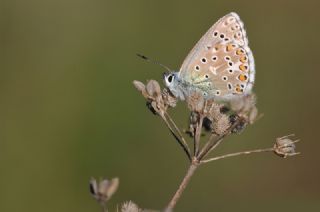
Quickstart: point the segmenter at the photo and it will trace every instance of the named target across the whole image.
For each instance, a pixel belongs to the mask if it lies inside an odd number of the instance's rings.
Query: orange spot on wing
[[[230,51],[234,49],[233,45],[232,44],[228,44],[230,45],[227,45],[226,50],[227,51],[229,52]]]
[[[239,78],[240,81],[246,81],[247,80],[247,76],[243,74],[240,74],[238,78]]]
[[[244,63],[247,61],[247,57],[245,56],[244,56],[240,58],[240,60],[243,64]]]
[[[246,65],[242,64],[239,66],[239,69],[242,71],[246,71],[248,67]]]
[[[241,55],[245,53],[243,49],[238,49],[236,52],[237,55]]]
[[[239,84],[237,84],[235,90],[237,91],[235,92],[242,93],[243,91],[243,89],[241,89]]]

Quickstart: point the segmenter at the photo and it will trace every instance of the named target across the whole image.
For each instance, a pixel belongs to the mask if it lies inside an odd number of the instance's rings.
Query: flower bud
[[[295,150],[295,143],[296,143],[300,140],[296,140],[294,141],[288,137],[292,136],[294,135],[289,135],[287,136],[281,137],[276,139],[276,143],[274,145],[273,150],[274,148],[274,153],[281,157],[286,158],[287,156],[291,156],[299,154]]]

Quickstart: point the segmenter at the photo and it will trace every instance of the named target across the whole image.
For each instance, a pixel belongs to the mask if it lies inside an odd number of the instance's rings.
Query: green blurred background
[[[302,140],[297,146],[302,155],[284,160],[271,154],[265,154],[227,159],[204,166],[196,173],[177,206],[178,211],[320,211],[319,137],[319,96],[320,2],[315,0],[293,1],[270,0],[266,1],[229,1],[201,0],[197,1],[111,0],[31,0],[27,1],[1,0],[0,25],[0,72],[0,211],[50,212],[61,211],[93,212],[101,210],[88,192],[88,180],[92,177],[120,177],[120,188],[110,202],[110,210],[126,200],[131,200],[145,208],[161,209],[166,205],[178,186],[187,168],[186,158],[159,118],[147,111],[144,100],[131,84],[133,80],[161,79],[162,68],[136,58],[135,53],[140,52],[158,60],[177,70],[187,53],[206,30],[222,16],[231,11],[238,12],[245,23],[256,62],[257,75],[254,89],[258,96],[258,108],[265,116],[242,134],[230,137],[215,154],[271,146],[277,137],[292,133]],[[183,102],[174,111],[174,116],[180,127],[187,127],[187,111]]]

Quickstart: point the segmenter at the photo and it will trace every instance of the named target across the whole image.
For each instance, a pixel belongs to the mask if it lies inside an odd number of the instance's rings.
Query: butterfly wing
[[[249,47],[245,29],[243,23],[236,13],[229,13],[216,22],[204,35],[198,42],[185,59],[180,69],[179,77],[189,85],[203,92],[203,95],[212,98],[230,99],[235,96],[248,93],[251,91],[253,85],[255,72],[253,55]]]

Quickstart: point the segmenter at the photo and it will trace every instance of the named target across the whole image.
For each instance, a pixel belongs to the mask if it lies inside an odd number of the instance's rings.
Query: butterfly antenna
[[[172,70],[168,67],[155,60],[153,60],[145,56],[138,53],[136,55],[141,58],[145,60],[153,63],[159,65],[167,70],[167,71],[172,72]]]

